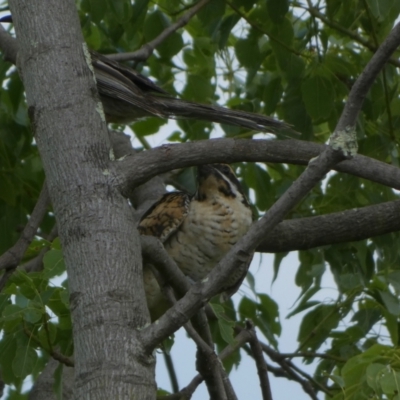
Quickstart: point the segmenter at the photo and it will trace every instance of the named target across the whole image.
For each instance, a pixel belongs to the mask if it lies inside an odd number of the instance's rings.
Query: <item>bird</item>
[[[165,91],[148,78],[136,71],[93,50],[90,51],[91,58],[98,91],[104,110],[106,121],[112,123],[127,124],[148,116],[157,116],[163,118],[175,118],[194,119],[227,124],[241,127],[256,131],[270,132],[274,133],[283,132],[299,135],[290,125],[271,117],[260,114],[231,109],[216,105],[203,104],[176,98]],[[12,14],[1,17],[0,22],[5,23],[13,23]]]
[[[141,235],[155,236],[162,242],[166,251],[185,275],[192,281],[197,282],[203,280],[214,267],[248,230],[253,220],[253,214],[249,203],[238,179],[230,166],[226,164],[208,164],[197,167],[197,192],[192,196],[184,192],[170,192],[163,195],[144,215],[138,225],[138,230]],[[169,307],[151,270],[151,266],[144,264],[143,275],[146,298],[152,321],[158,319]],[[222,290],[225,300],[237,291],[247,272],[252,257],[230,276]]]
[[[194,119],[233,125],[257,131],[277,132],[282,131],[296,133],[288,124],[268,116],[239,110],[235,110],[215,105],[208,105],[184,100],[174,97],[165,91],[148,78],[142,75],[135,70],[110,59],[94,51],[90,51],[99,94],[104,110],[107,122],[124,123],[129,123],[147,116],[157,116],[162,118],[189,119]]]

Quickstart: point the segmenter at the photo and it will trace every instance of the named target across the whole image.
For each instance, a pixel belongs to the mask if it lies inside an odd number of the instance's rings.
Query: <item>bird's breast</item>
[[[172,237],[164,244],[167,251],[186,275],[196,281],[203,279],[210,271],[223,257],[236,242],[246,233],[252,222],[252,216],[250,208],[236,199],[216,198],[211,201],[200,201],[194,200],[190,203],[188,215],[182,225]]]

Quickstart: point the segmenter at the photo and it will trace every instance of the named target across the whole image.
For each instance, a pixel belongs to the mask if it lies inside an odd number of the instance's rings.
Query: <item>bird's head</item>
[[[240,183],[232,169],[228,164],[209,164],[207,165],[202,165],[198,167],[197,184],[197,191],[195,196],[198,201],[211,200],[217,197],[224,197],[238,200],[242,202],[246,205],[249,205],[244,194]]]

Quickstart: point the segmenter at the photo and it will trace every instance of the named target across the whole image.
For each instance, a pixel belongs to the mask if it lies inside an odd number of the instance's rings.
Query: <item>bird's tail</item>
[[[226,108],[216,105],[209,105],[197,103],[169,97],[164,99],[162,96],[155,96],[154,100],[159,104],[163,114],[171,118],[197,119],[201,120],[238,126],[257,131],[277,132],[282,131],[293,131],[288,124],[267,116],[259,114]]]

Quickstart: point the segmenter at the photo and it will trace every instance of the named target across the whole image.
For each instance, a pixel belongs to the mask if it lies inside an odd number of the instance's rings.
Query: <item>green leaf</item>
[[[390,313],[396,316],[400,316],[400,302],[398,298],[394,296],[390,293],[389,292],[379,291],[381,298],[387,309]]]
[[[332,330],[337,327],[340,320],[340,316],[337,309],[334,305],[320,305],[311,311],[303,318],[298,337],[299,342],[305,350],[314,351],[319,348],[325,340],[329,337]]]
[[[41,320],[43,313],[43,311],[37,308],[26,308],[23,313],[24,319],[26,321],[33,324]]]
[[[400,392],[400,373],[394,371],[390,369],[386,369],[383,374],[379,382],[382,390],[388,397],[391,397]]]
[[[267,0],[267,9],[270,17],[273,22],[277,24],[283,22],[285,16],[289,9],[289,4],[288,0]]]
[[[334,88],[330,80],[321,76],[315,75],[305,79],[302,85],[302,95],[307,111],[311,116],[312,118],[319,119],[328,118],[332,110],[334,102]]]
[[[44,323],[39,330],[37,334],[37,336],[40,341],[42,345],[45,349],[49,349],[55,342],[57,335],[57,327],[52,323],[48,321],[45,326]]]
[[[268,295],[264,294],[258,293],[258,298],[260,299],[260,303],[258,304],[257,308],[259,312],[256,321],[256,325],[260,328],[263,333],[274,346],[277,347],[277,342],[275,336],[279,336],[281,332],[281,326],[279,320],[279,311],[278,306],[275,301],[271,299]]]
[[[101,20],[102,20],[106,13],[108,9],[107,1],[105,0],[89,0],[90,6],[90,15],[93,21],[99,24]]]
[[[15,206],[16,195],[17,195],[16,191],[12,182],[5,174],[1,174],[0,177],[0,199],[4,200],[5,202],[11,206]]]
[[[266,115],[270,115],[274,113],[276,109],[277,104],[281,99],[283,92],[282,80],[281,77],[275,77],[269,81],[265,87],[264,93],[262,98],[265,104],[264,109]]]
[[[132,5],[130,0],[108,0],[108,4],[109,8],[113,13],[115,17],[121,24],[130,21],[128,20],[132,17],[133,11]]]
[[[389,14],[392,10],[394,1],[390,0],[367,0],[368,5],[374,16],[378,21],[384,21],[385,19]]]
[[[15,335],[10,335],[5,333],[0,341],[0,352],[1,356],[0,358],[0,362],[2,373],[2,378],[6,384],[10,384],[15,382],[16,378],[13,372],[12,365],[12,361],[13,361],[18,347],[17,342],[15,339]]]
[[[221,336],[225,342],[232,345],[234,344],[233,327],[235,326],[235,322],[228,319],[224,313],[224,309],[221,305],[213,303],[210,303],[211,306],[214,312],[218,319],[218,325],[220,332]]]
[[[263,61],[263,56],[260,52],[259,46],[256,38],[249,38],[247,39],[239,39],[236,43],[235,48],[235,52],[237,57],[239,61],[244,67],[251,68],[256,68]]]
[[[3,312],[2,315],[3,319],[7,321],[15,320],[19,320],[23,318],[22,317],[23,310],[20,306],[13,304],[12,304],[5,307]]]
[[[38,360],[37,352],[31,347],[21,347],[17,349],[14,359],[12,363],[12,368],[15,376],[19,377],[24,378],[32,373]]]
[[[136,135],[142,137],[156,133],[157,133],[162,125],[166,124],[167,121],[163,119],[154,117],[155,118],[148,118],[144,120],[140,121],[134,123],[132,127]]]
[[[53,249],[46,253],[43,259],[44,266],[44,270],[43,277],[47,279],[51,278],[55,276],[58,276],[65,272],[65,266],[62,251]]]
[[[368,385],[376,392],[379,390],[380,386],[379,381],[387,367],[386,365],[377,363],[373,363],[369,365],[368,366],[366,370],[366,380]]]
[[[144,36],[146,41],[148,42],[152,40],[160,34],[164,29],[170,25],[170,21],[168,19],[165,14],[158,10],[156,10],[147,16],[144,27]]]

